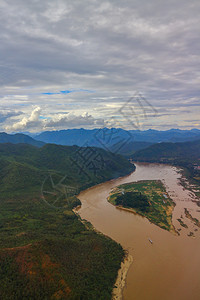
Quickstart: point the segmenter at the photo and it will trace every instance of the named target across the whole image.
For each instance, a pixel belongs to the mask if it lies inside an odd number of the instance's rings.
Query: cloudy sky
[[[44,130],[54,130],[72,128],[90,128],[108,126],[145,130],[151,128],[163,130],[171,128],[187,129],[200,127],[200,12],[200,0],[153,0],[149,1],[139,0],[117,0],[113,1],[77,0],[0,0],[0,16],[1,20],[0,35],[0,131],[15,132],[38,132]]]

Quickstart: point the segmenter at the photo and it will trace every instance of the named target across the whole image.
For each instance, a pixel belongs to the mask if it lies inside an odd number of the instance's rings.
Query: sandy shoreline
[[[121,268],[118,270],[118,274],[117,279],[115,283],[115,285],[113,289],[112,300],[122,300],[123,298],[123,292],[124,286],[125,288],[127,274],[130,267],[133,262],[133,257],[129,254],[127,254],[124,260],[121,264]]]

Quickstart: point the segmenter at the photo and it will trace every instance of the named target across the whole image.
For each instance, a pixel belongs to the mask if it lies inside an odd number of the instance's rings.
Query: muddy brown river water
[[[187,208],[193,217],[200,219],[200,209],[194,201],[194,195],[189,191],[183,188],[179,182],[180,174],[177,169],[171,166],[156,164],[142,164],[137,163],[135,172],[125,177],[110,181],[93,187],[80,193],[79,198],[83,204],[79,212],[80,216],[92,223],[96,229],[120,243],[133,257],[133,262],[128,272],[126,283],[123,293],[123,299],[128,300],[200,300],[200,228],[197,226],[185,216],[184,208]],[[147,219],[129,212],[121,210],[107,202],[107,198],[112,188],[121,184],[141,180],[153,180],[160,179],[165,184],[167,192],[176,204],[173,214],[173,223],[176,229],[181,229],[180,236],[176,236],[150,223]],[[181,227],[177,219],[181,217],[183,221],[189,228]],[[187,236],[192,231],[195,237]],[[149,241],[149,237],[153,241],[153,245]]]

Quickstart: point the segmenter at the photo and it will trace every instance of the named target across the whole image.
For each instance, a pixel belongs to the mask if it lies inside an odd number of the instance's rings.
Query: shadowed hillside
[[[136,161],[157,162],[172,162],[177,163],[183,161],[195,162],[199,157],[200,159],[200,140],[197,141],[180,143],[161,143],[155,144],[145,149],[139,151],[132,155],[132,158]]]
[[[200,140],[197,141],[180,143],[163,143],[155,144],[145,149],[139,151],[135,153],[131,156],[134,161],[147,162],[155,162],[166,163],[182,167],[184,168],[184,173],[191,183],[197,184],[198,187],[200,184]],[[197,194],[199,197],[199,191]]]

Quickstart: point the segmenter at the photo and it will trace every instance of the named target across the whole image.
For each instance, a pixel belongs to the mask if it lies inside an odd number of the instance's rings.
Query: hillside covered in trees
[[[95,232],[88,223],[85,227],[78,217],[71,209],[81,203],[76,195],[79,191],[87,187],[106,180],[127,174],[135,167],[122,157],[97,148],[90,148],[70,147],[54,145],[46,145],[40,148],[29,145],[0,144],[0,283],[0,299],[7,299],[111,299],[112,290],[120,264],[124,256],[124,251],[120,245],[108,238]]]
[[[152,145],[145,149],[136,152],[132,157],[135,161],[161,162],[172,162],[177,163],[182,161],[195,162],[200,158],[200,140],[196,140],[198,141],[187,142],[175,143],[160,143]]]
[[[34,146],[41,147],[46,143],[39,141],[38,141],[27,135],[20,133],[12,134],[8,134],[4,132],[0,132],[0,143],[10,143],[17,144],[22,143],[29,144]]]

